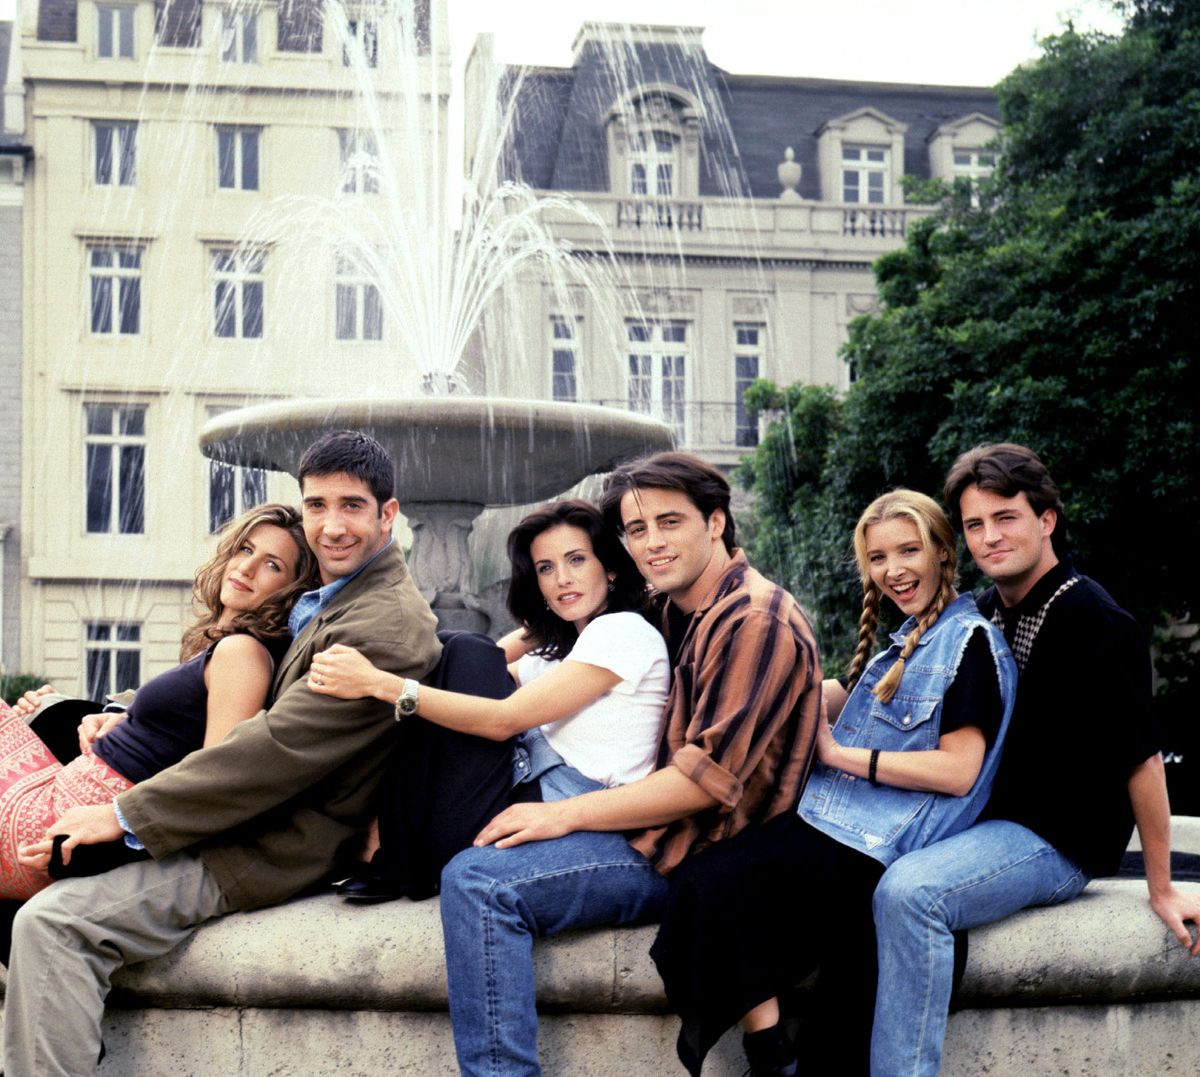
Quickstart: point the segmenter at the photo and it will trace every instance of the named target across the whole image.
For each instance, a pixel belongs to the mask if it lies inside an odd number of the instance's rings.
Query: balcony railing
[[[902,209],[864,208],[844,208],[843,213],[843,235],[876,239],[885,238],[903,239],[906,234],[906,211]]]
[[[708,453],[735,452],[755,448],[759,439],[759,424],[738,408],[736,403],[728,401],[685,401],[667,414],[651,410],[648,414],[652,414],[672,427],[679,447],[703,454]],[[628,412],[634,410],[627,399],[609,399],[592,399],[585,403],[605,406]]]
[[[703,227],[703,207],[702,203],[653,199],[619,200],[616,209],[616,228],[621,229],[658,229],[688,231],[701,231]]]

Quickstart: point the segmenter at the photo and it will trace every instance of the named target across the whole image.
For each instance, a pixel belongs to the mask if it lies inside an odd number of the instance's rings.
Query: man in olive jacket
[[[304,685],[313,654],[337,643],[355,646],[382,668],[415,680],[428,675],[439,657],[435,618],[415,587],[390,533],[396,511],[392,462],[377,442],[355,431],[329,433],[308,449],[299,466],[305,533],[320,566],[323,587],[300,598],[290,620],[295,637],[275,676],[273,706],[236,727],[225,739],[122,794],[114,805],[71,809],[46,835],[65,834],[64,861],[75,846],[120,838],[144,845],[152,857],[98,876],[63,880],[35,896],[16,917],[7,986],[4,1072],[13,1077],[91,1073],[100,1052],[100,1022],[112,974],[119,966],[164,954],[213,917],[282,901],[327,874],[342,843],[363,828],[397,728],[392,708],[370,699],[342,700],[316,694]]]

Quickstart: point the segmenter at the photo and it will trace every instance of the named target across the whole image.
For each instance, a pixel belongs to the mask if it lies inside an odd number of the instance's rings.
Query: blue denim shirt
[[[997,669],[1003,712],[1000,726],[971,791],[961,797],[877,785],[816,762],[797,810],[802,818],[817,829],[887,865],[905,853],[964,830],[979,816],[990,793],[1016,694],[1017,666],[1001,633],[980,614],[971,595],[961,595],[950,605],[921,639],[907,663],[898,690],[890,703],[881,703],[871,690],[892,665],[916,619],[910,618],[892,637],[893,645],[871,661],[844,706],[833,735],[840,745],[891,751],[919,751],[938,747],[942,700],[954,678],[972,632],[984,631]]]

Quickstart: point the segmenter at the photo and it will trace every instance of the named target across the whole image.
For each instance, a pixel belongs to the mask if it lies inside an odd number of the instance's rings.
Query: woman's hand
[[[820,762],[828,767],[838,768],[838,754],[839,746],[833,736],[828,718],[823,712],[818,723],[816,738],[816,753]]]
[[[21,863],[44,870],[44,866],[48,864],[54,837],[61,834],[68,835],[62,849],[64,864],[69,864],[72,849],[81,844],[98,844],[122,838],[125,833],[119,822],[112,802],[102,805],[72,807],[47,829],[45,837],[42,841],[19,847],[18,858]]]
[[[496,848],[508,848],[528,842],[548,840],[571,833],[573,829],[569,824],[562,806],[566,801],[544,803],[520,803],[509,806],[484,827],[474,841],[475,846],[494,844]]]
[[[33,713],[41,706],[43,696],[57,692],[51,685],[46,684],[37,689],[28,691],[11,705],[12,709],[20,716],[24,718]]]
[[[342,644],[335,644],[330,649],[315,654],[310,669],[306,685],[314,692],[344,699],[353,699],[365,697],[385,698],[377,695],[381,678],[387,676],[356,649]]]
[[[96,739],[104,735],[124,720],[126,716],[126,711],[111,712],[86,715],[81,722],[78,728],[78,734],[80,747],[82,754],[89,754]]]

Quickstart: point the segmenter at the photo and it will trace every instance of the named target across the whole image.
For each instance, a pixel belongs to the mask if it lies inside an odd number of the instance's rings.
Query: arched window
[[[678,139],[670,131],[655,129],[634,131],[630,140],[630,194],[657,197],[670,197],[676,194],[677,185],[676,178],[678,170],[677,153]]]

